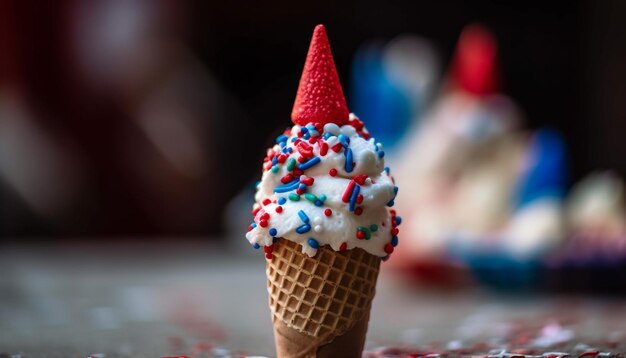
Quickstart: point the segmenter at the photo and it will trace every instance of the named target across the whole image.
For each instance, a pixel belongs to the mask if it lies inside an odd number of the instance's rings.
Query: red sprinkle
[[[300,142],[296,147],[299,153],[303,156],[308,158],[313,156],[313,149],[308,143],[304,142]]]
[[[357,207],[356,209],[355,207],[354,213],[355,215],[360,216],[362,214],[363,210],[363,208],[361,207]]]
[[[264,213],[260,216],[260,220],[269,220],[270,217],[268,213]]]
[[[356,232],[356,236],[358,239],[363,240],[366,236],[364,231],[360,231],[360,230]]]
[[[343,147],[344,146],[340,143],[336,143],[336,144],[331,147],[331,148],[334,152],[339,153],[340,151]]]
[[[292,182],[295,178],[293,174],[292,173],[288,173],[279,180],[284,184],[286,184]]]
[[[324,211],[325,216],[327,216],[327,217],[332,215],[332,210],[328,208],[327,207]]]
[[[262,227],[266,227],[268,226],[268,222],[265,220],[260,220],[259,225]]]
[[[296,191],[297,194],[300,195],[304,194],[304,190],[299,188],[297,188]]]
[[[299,163],[303,163],[307,161],[307,158],[301,155],[301,156],[298,157],[297,160]]]
[[[394,249],[394,247],[390,244],[392,243],[387,243],[384,248],[384,251],[388,254],[389,254],[393,253]]]
[[[285,162],[288,156],[285,154],[280,154],[277,158],[277,162],[282,164],[283,163]]]
[[[394,227],[391,231],[391,235],[395,236],[398,235],[399,231],[400,230],[396,227]]]
[[[268,246],[264,246],[264,251],[267,253],[271,253],[273,251],[274,245],[270,245]]]
[[[357,199],[356,197],[356,202],[357,204],[361,204],[363,201],[363,196],[362,194],[358,194]]]
[[[274,256],[270,253],[266,253],[265,255],[266,259],[271,260],[273,257]]]
[[[304,184],[308,186],[313,185],[314,181],[314,178],[312,177],[305,177],[307,178],[300,179],[300,183]]]
[[[342,201],[345,203],[347,203],[350,201],[350,197],[354,188],[355,184],[354,180],[351,180],[347,186],[345,191],[344,192],[342,197]]]
[[[280,212],[281,214],[283,210],[282,206],[277,206],[275,210],[276,210],[276,212],[280,214]]]
[[[319,146],[320,150],[319,151],[321,156],[325,156],[328,152],[329,148],[329,146],[326,142],[322,141],[319,142]]]
[[[252,225],[250,224],[248,227],[248,231],[252,231],[253,229]]]
[[[295,168],[292,173],[296,177],[298,177],[303,174],[303,171],[297,168]]]
[[[337,174],[337,170],[334,168],[333,168],[329,170],[329,175],[333,177],[335,177]]]
[[[256,216],[256,214],[262,209],[259,207],[257,207],[253,209],[252,212],[252,216]]]
[[[310,145],[311,144],[314,144],[315,143],[317,139],[313,137],[312,136],[309,140]]]
[[[343,242],[340,246],[339,251],[344,251],[347,247],[347,243],[345,242]]]
[[[368,176],[364,174],[362,174],[355,176],[354,179],[359,185],[363,185],[365,184],[365,180],[369,177]]]
[[[267,205],[271,203],[271,199],[267,198],[263,200],[262,205],[266,206]]]

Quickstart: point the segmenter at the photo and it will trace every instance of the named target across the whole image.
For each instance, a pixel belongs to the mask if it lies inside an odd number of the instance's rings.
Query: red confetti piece
[[[355,176],[353,179],[360,185],[364,185],[366,180],[368,177],[368,176],[364,174],[362,174]]]
[[[320,150],[319,151],[321,156],[325,156],[328,152],[329,148],[329,146],[326,142],[322,141],[319,142],[319,146]]]
[[[340,143],[336,143],[336,144],[331,147],[331,148],[335,153],[339,153],[342,148],[343,148],[343,145]]]
[[[329,170],[329,174],[331,177],[335,177],[337,174],[337,170],[334,168],[333,168]]]
[[[364,231],[358,230],[356,233],[356,237],[361,240],[365,239],[366,235]]]
[[[307,178],[300,179],[300,183],[302,183],[308,186],[309,186],[313,185],[314,181],[314,178],[312,177],[305,177]]]
[[[384,251],[388,254],[389,254],[393,253],[394,249],[394,248],[391,243],[387,243],[384,248]]]
[[[332,215],[332,210],[328,208],[324,210],[325,217],[326,216],[328,217]]]
[[[262,227],[266,227],[268,226],[268,222],[265,220],[261,220],[259,223],[260,226]]]
[[[284,184],[286,184],[292,182],[295,178],[293,174],[292,173],[288,173],[279,180]]]
[[[391,231],[391,235],[394,236],[398,235],[399,231],[400,230],[396,227],[394,227]]]
[[[280,214],[281,213],[283,212],[283,207],[281,206],[277,206],[275,210],[276,210],[276,212]]]
[[[271,203],[271,199],[267,198],[263,200],[262,205],[265,206]]]

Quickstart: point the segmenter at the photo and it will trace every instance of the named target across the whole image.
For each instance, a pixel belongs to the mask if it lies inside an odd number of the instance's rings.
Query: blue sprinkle
[[[341,142],[344,147],[348,147],[350,142],[350,138],[342,134],[341,133],[338,137],[339,141]]]
[[[326,140],[331,137],[333,136],[333,134],[329,132],[325,132],[322,137],[323,137],[324,140]]]
[[[258,227],[257,226],[256,223],[251,223],[251,227],[254,228]]]
[[[291,140],[292,143],[296,141],[297,139],[297,137],[292,137]]]
[[[308,245],[315,249],[318,249],[319,247],[319,245],[317,241],[313,238],[309,238],[308,241]]]
[[[378,152],[378,156],[379,158],[383,158],[385,156],[385,152],[381,150],[381,151]]]
[[[317,199],[314,203],[314,205],[320,207],[324,204],[323,203],[322,201],[318,199],[318,201]]]
[[[307,133],[308,133],[308,129],[305,125],[305,127],[302,127],[300,130],[300,132],[304,134]]]
[[[274,192],[277,193],[283,193],[291,191],[297,189],[299,184],[299,180],[298,179],[294,179],[293,181],[284,185],[278,186],[274,188]]]
[[[286,203],[286,199],[284,197],[280,197],[277,201],[278,204],[281,205],[285,204]]]
[[[328,197],[324,194],[322,194],[318,197],[321,202],[325,202],[325,201],[327,198]]]
[[[310,168],[319,163],[322,160],[318,157],[313,157],[313,158],[304,163],[302,163],[298,165],[298,169],[303,170],[305,170]]]
[[[353,154],[351,149],[349,148],[347,148],[344,152],[345,159],[345,163],[344,167],[347,173],[354,171],[353,170]]]
[[[311,226],[308,224],[304,224],[295,229],[298,234],[303,234],[310,231],[311,230]]]
[[[306,213],[302,210],[301,209],[298,213],[298,214],[300,218],[304,223],[308,223],[309,222],[309,218]]]
[[[269,234],[272,236],[276,236],[277,234],[277,230],[275,228],[271,228],[269,231]]]
[[[277,158],[275,155],[272,159],[272,164],[275,165],[277,164]]]
[[[396,216],[396,225],[399,226],[401,224],[402,220],[403,219],[399,216]]]
[[[388,166],[384,168],[384,170],[388,175],[390,173],[390,169]]]
[[[393,199],[389,201],[386,205],[389,207],[393,207],[395,203],[395,202]]]
[[[304,184],[299,184],[298,188],[302,190],[306,190],[307,186]]]
[[[394,247],[396,247],[398,244],[398,236],[393,236],[391,241],[391,245]]]
[[[310,134],[309,133],[305,133],[302,138],[306,140],[308,140],[310,138]]]
[[[397,194],[399,189],[398,186],[394,186],[394,194]]]
[[[360,191],[360,187],[359,185],[355,185],[354,189],[351,195],[349,205],[349,211],[354,211],[356,202],[356,199]]]
[[[284,134],[280,135],[276,138],[276,143],[278,144],[282,142],[286,142],[288,140],[288,136]]]
[[[288,153],[292,153],[293,152],[293,148],[289,147],[287,148],[286,149],[287,154]]]
[[[254,249],[259,249],[260,247],[261,246],[257,243],[254,243],[253,246]]]

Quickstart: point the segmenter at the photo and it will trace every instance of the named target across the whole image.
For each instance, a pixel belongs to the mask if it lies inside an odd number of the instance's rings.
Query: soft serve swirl
[[[301,244],[303,252],[313,257],[320,246],[328,245],[335,251],[358,248],[385,259],[393,252],[398,242],[398,226],[401,220],[391,208],[398,189],[384,162],[384,152],[380,143],[376,143],[370,136],[360,120],[351,114],[349,124],[340,127],[331,123],[323,125],[311,123],[304,126],[296,125],[278,137],[274,146],[270,148],[264,161],[262,178],[257,187],[253,211],[254,221],[249,227],[246,237],[255,248],[263,247],[269,260],[275,239],[281,237]]]

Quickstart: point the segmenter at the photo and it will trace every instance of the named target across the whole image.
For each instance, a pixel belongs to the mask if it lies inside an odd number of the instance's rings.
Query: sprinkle
[[[280,154],[278,157],[277,162],[281,164],[285,162],[288,157],[286,154]]]
[[[332,215],[332,210],[328,208],[324,210],[324,215],[328,217]]]
[[[268,233],[272,236],[276,236],[277,234],[277,230],[275,228],[271,228]]]
[[[398,236],[393,236],[391,242],[391,244],[394,248],[395,247],[398,245],[398,240],[399,242]]]
[[[313,238],[309,238],[307,242],[308,242],[308,245],[315,249],[317,249],[319,246],[318,241]]]
[[[261,246],[257,243],[255,243],[252,245],[254,249],[259,249],[260,247]]]
[[[259,225],[262,227],[267,227],[268,223],[267,220],[260,220]]]
[[[365,239],[365,232],[363,231],[357,231],[356,233],[356,237],[361,240]]]
[[[362,214],[363,210],[363,208],[361,207],[356,207],[354,211],[354,214],[358,216],[360,216]]]
[[[280,169],[277,165],[273,165],[271,169],[272,172],[274,173],[278,173],[279,169]]]
[[[298,185],[299,185],[299,181],[297,179],[285,185],[275,187],[274,190],[275,193],[282,193],[291,191],[297,189]]]
[[[314,179],[315,178],[311,177],[300,178],[300,183],[304,184],[308,186],[313,185],[314,181]]]
[[[332,177],[335,177],[337,174],[337,170],[335,168],[331,168],[329,171],[329,175]]]
[[[270,217],[268,213],[263,213],[260,217],[261,220],[269,220]]]
[[[390,169],[387,165],[384,169],[384,170],[388,175],[390,173]]]
[[[301,176],[303,173],[303,171],[297,168],[296,167],[293,171],[294,176],[297,177]]]
[[[286,167],[288,171],[293,171],[293,168],[294,170],[296,164],[296,160],[292,157],[290,158],[289,158],[287,162]]]
[[[271,260],[273,257],[274,256],[270,253],[266,253],[265,255],[266,259]]]
[[[295,229],[298,234],[303,234],[310,231],[311,230],[311,226],[308,224],[304,224]]]
[[[252,216],[256,216],[256,215],[261,209],[261,207],[259,206],[254,208],[253,207],[252,213],[251,211]]]
[[[351,149],[349,148],[347,148],[344,153],[345,159],[345,163],[344,167],[347,173],[348,172],[352,172],[354,166],[353,163],[353,154]]]
[[[288,200],[294,201],[298,201],[300,200],[300,196],[294,193],[290,193],[288,197],[290,199]]]
[[[318,157],[313,157],[313,158],[304,163],[298,165],[298,169],[303,170],[309,169],[310,168],[319,163],[322,160]]]
[[[320,142],[319,147],[319,152],[321,156],[325,156],[328,152],[329,148],[329,145],[325,142]]]
[[[395,202],[393,199],[389,201],[386,205],[389,207],[393,207],[395,203]]]
[[[339,153],[342,148],[343,148],[343,145],[340,143],[336,143],[336,144],[331,147],[331,148],[335,153]]]
[[[315,203],[318,199],[314,194],[306,193],[304,195],[306,200],[311,201],[309,202]]]
[[[262,205],[265,206],[271,203],[271,200],[268,198],[267,198],[263,200]]]
[[[351,196],[350,195],[349,208],[350,211],[354,211],[356,202],[356,198],[358,195],[360,190],[360,186],[356,185],[355,186]]]
[[[376,232],[378,230],[378,226],[376,224],[372,224],[371,226],[370,224],[370,229],[372,232]]]
[[[385,152],[382,150],[381,149],[378,153],[378,157],[381,158],[383,158],[385,156]]]
[[[288,136],[284,134],[279,135],[276,139],[276,143],[279,144],[282,142],[286,142],[288,140]]]
[[[286,199],[284,197],[280,197],[277,201],[278,204],[280,205],[284,205],[286,203]]]
[[[321,207],[323,204],[324,203],[320,200],[316,200],[314,203],[315,206]]]
[[[394,235],[398,235],[399,231],[400,230],[396,227],[394,227],[391,231],[391,235],[396,236]]]
[[[395,219],[396,225],[400,225],[402,221],[402,218],[400,216],[396,216],[396,221]]]
[[[338,137],[339,141],[343,146],[344,147],[348,147],[350,143],[350,139],[346,135],[340,134]]]
[[[389,243],[385,245],[384,250],[387,254],[389,254],[393,253],[394,249],[393,245]]]
[[[273,165],[277,164],[278,160],[277,157],[273,157],[271,161],[272,165]]]
[[[277,206],[275,210],[276,210],[276,212],[280,214],[281,212],[282,214],[283,208],[282,206]]]
[[[361,194],[359,194],[356,199],[356,203],[358,204],[362,204],[363,200],[363,195]]]
[[[332,136],[333,136],[333,134],[329,132],[325,132],[322,137],[325,141],[326,140]]]
[[[327,198],[328,197],[324,194],[322,194],[318,197],[320,201],[325,202],[325,201]]]
[[[339,251],[343,251],[347,248],[347,244],[348,243],[344,242],[340,245],[339,250]]]
[[[345,203],[348,203],[349,201],[355,186],[355,184],[354,180],[351,180],[347,186],[345,191],[344,192],[342,197],[342,201]]]
[[[301,155],[301,157],[300,155],[297,159],[297,161],[300,163],[305,163],[303,162],[307,161],[307,157]]]
[[[364,185],[366,180],[368,177],[368,176],[364,174],[361,174],[357,175],[353,178],[357,184],[362,185]]]
[[[306,213],[302,210],[300,210],[299,212],[298,210],[298,215],[303,222],[305,223],[309,223],[309,218]]]
[[[399,189],[398,186],[394,186],[394,194],[398,195],[397,194]]]
[[[304,192],[306,190],[307,186],[306,184],[301,184],[303,183],[299,184],[298,189],[299,189]]]
[[[318,225],[316,225],[313,230],[317,233],[321,233],[323,230],[322,226]]]
[[[303,134],[308,133],[308,129],[305,125],[304,127],[301,127],[300,132],[303,133]]]

